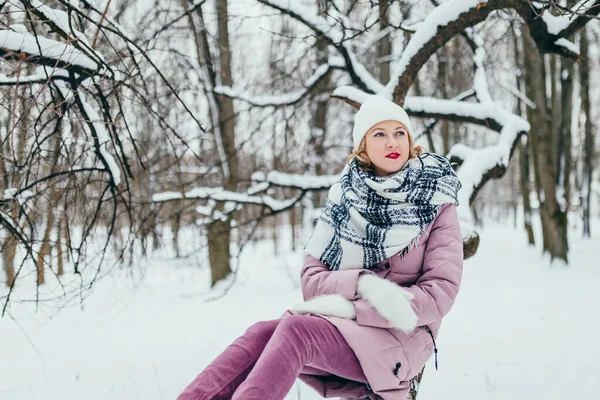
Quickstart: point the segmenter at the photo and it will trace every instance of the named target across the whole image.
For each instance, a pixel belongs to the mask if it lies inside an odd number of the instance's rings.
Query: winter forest
[[[369,95],[378,94],[403,106],[411,118],[417,144],[450,159],[462,184],[458,209],[465,254],[464,277],[460,295],[439,336],[440,371],[428,365],[417,385],[419,399],[596,399],[600,390],[598,359],[600,347],[593,307],[600,302],[597,254],[600,243],[600,0],[0,0],[0,339],[4,345],[0,366],[0,399],[173,399],[211,360],[255,321],[276,318],[301,299],[299,279],[304,247],[332,184],[336,182],[352,149],[352,116]],[[318,395],[298,381],[288,399],[319,399]]]

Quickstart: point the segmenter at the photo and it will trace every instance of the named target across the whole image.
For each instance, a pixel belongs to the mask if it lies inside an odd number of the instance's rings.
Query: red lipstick
[[[397,159],[400,157],[400,154],[396,152],[393,152],[386,155],[386,158]]]

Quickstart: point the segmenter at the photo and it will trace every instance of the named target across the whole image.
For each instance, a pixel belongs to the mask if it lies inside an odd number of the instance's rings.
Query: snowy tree
[[[134,171],[148,169],[146,154],[140,154],[140,137],[137,133],[135,113],[142,109],[147,116],[145,123],[152,121],[165,129],[163,136],[189,147],[174,129],[168,129],[168,116],[157,110],[156,102],[144,79],[153,74],[187,116],[203,131],[203,127],[138,40],[114,19],[107,16],[108,7],[98,8],[86,1],[80,2],[82,8],[69,1],[44,2],[34,1],[2,1],[2,28],[0,34],[2,121],[0,222],[3,263],[9,293],[2,296],[4,307],[8,305],[14,286],[18,280],[31,275],[31,265],[35,266],[35,279],[38,286],[46,282],[50,273],[58,284],[48,293],[35,292],[32,297],[39,301],[70,298],[88,291],[98,277],[107,273],[114,261],[104,261],[110,249],[110,260],[124,260],[143,230],[146,217],[145,208],[136,206],[140,202],[134,180]],[[67,262],[69,273],[65,274]]]

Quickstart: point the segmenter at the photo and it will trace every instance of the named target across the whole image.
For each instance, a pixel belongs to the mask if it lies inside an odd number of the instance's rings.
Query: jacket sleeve
[[[339,294],[349,300],[353,300],[358,298],[356,293],[358,278],[362,273],[372,273],[364,269],[355,269],[332,271],[317,259],[311,255],[307,255],[304,266],[301,272],[301,285],[303,297],[305,301],[320,295],[331,294]]]
[[[462,278],[463,262],[463,242],[456,207],[453,205],[444,206],[435,220],[429,236],[424,254],[423,265],[423,273],[414,285],[405,288],[414,294],[412,302],[413,308],[419,318],[417,325],[421,326],[440,321],[449,311],[457,295]]]

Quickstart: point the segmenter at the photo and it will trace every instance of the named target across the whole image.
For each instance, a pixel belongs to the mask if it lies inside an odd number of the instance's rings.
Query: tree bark
[[[378,47],[379,81],[384,84],[388,83],[390,79],[390,58],[392,47],[389,32],[379,40]],[[379,26],[380,32],[388,29],[389,25],[388,17],[390,4],[388,0],[380,0],[378,8],[379,14]]]
[[[528,143],[522,143],[519,145],[520,177],[520,186],[523,202],[524,224],[524,228],[527,234],[529,245],[535,245],[535,238],[532,225],[532,218],[533,218],[531,206],[530,195],[531,190],[530,183],[530,176],[529,172],[530,168],[530,160],[529,147]]]
[[[589,44],[586,26],[581,31],[581,35],[580,50],[582,59],[579,68],[580,73],[581,109],[585,119],[584,130],[582,188],[581,198],[583,213],[583,237],[591,237],[590,220],[591,186],[594,169],[593,164],[594,148],[595,150],[593,131],[590,96],[590,73]]]
[[[535,245],[535,238],[532,223],[532,213],[530,197],[531,191],[530,164],[530,156],[528,138],[526,143],[522,139],[519,145],[519,183],[523,204],[524,228],[527,234],[529,245]],[[519,72],[516,77],[516,87],[519,92],[523,92],[523,66],[521,63],[522,57],[516,32],[513,25],[511,25],[513,41],[513,46]],[[523,115],[523,103],[520,98],[517,98],[516,114]]]
[[[445,99],[449,98],[448,94],[447,83],[449,77],[447,71],[449,57],[449,53],[445,44],[438,52],[438,86],[441,98]],[[449,120],[443,119],[440,127],[443,144],[443,154],[448,154],[450,147],[450,131]]]
[[[196,13],[200,23],[200,27],[196,26],[193,16],[188,13],[188,21],[195,40],[198,63],[200,67],[205,69],[204,79],[209,81],[205,83],[207,97],[215,101],[209,101],[210,117],[217,146],[221,140],[226,159],[220,162],[223,187],[227,190],[236,190],[237,184],[237,160],[235,150],[235,112],[232,99],[225,96],[215,95],[213,89],[217,84],[217,78],[223,86],[232,86],[231,56],[228,27],[228,0],[215,0],[218,27],[217,46],[218,57],[213,57],[210,50],[206,28],[204,22],[202,7],[196,7]],[[218,220],[208,225],[206,229],[209,260],[211,271],[211,282],[213,286],[231,273],[230,258],[230,243],[231,237],[230,216],[222,220]],[[190,0],[181,0],[185,10],[189,11]],[[220,202],[214,207],[217,213],[222,211],[224,204]],[[215,72],[215,62],[218,58],[219,64],[218,72]]]
[[[534,157],[534,167],[538,172],[539,181],[537,183],[541,197],[541,213],[543,232],[544,250],[549,252],[552,260],[558,258],[568,263],[567,254],[566,219],[558,200],[557,191],[557,174],[556,161],[553,156],[556,151],[553,147],[552,126],[549,126],[550,115],[547,104],[546,87],[546,76],[543,59],[540,53],[535,49],[533,40],[529,34],[523,33],[525,70],[526,92],[536,105],[536,110],[528,110],[528,116],[531,126],[530,140]]]
[[[540,159],[543,155],[539,153],[540,142],[542,142],[550,135],[544,132],[547,130],[547,112],[545,82],[545,69],[542,55],[536,51],[535,47],[532,41],[528,36],[526,27],[523,24],[522,42],[523,40],[525,91],[527,96],[536,104],[536,108],[527,108],[527,118],[531,126],[530,132],[528,136],[528,142],[533,160],[534,180],[539,203],[538,209],[541,221],[542,231],[542,243],[544,252],[549,251],[548,246],[549,244],[547,231],[548,227],[548,221],[545,214],[544,200],[544,187],[542,182],[541,169],[542,162]]]
[[[209,260],[211,268],[212,285],[225,278],[231,273],[230,258],[230,242],[231,238],[230,217],[209,224],[207,232]],[[224,189],[236,191],[237,186],[237,158],[235,148],[235,114],[233,100],[228,96],[217,95],[219,114],[219,125],[229,173],[229,178],[224,172]],[[220,64],[218,74],[222,85],[233,87],[231,64],[231,54],[228,27],[228,0],[216,0],[218,35],[217,41]],[[219,203],[217,207],[218,212],[223,209],[223,203]]]

